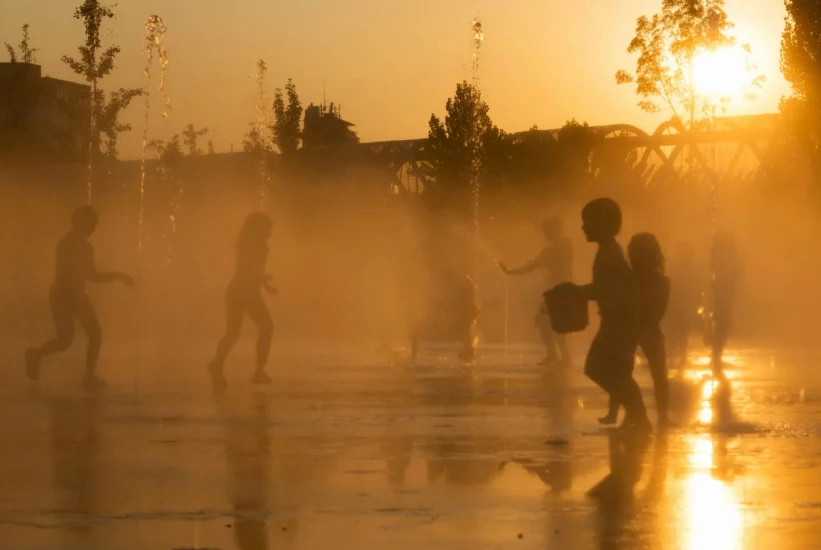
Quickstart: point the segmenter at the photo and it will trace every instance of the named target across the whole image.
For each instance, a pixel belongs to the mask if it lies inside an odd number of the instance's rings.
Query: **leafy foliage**
[[[245,135],[243,139],[243,147],[245,152],[254,153],[266,153],[271,151],[271,145],[267,138],[259,131],[255,123],[251,123],[249,131]]]
[[[112,19],[114,14],[111,8],[100,4],[99,0],[85,0],[85,2],[75,10],[74,18],[85,22],[86,43],[78,48],[80,55],[79,60],[63,55],[62,60],[77,74],[85,77],[88,82],[94,83],[95,87],[98,80],[110,74],[114,67],[114,59],[120,52],[120,48],[115,45],[103,51],[98,60],[98,52],[102,47],[100,37],[100,29],[105,19]]]
[[[599,141],[587,123],[580,123],[573,118],[556,132],[539,130],[536,126],[525,132],[514,136],[510,144],[509,164],[505,176],[509,183],[525,193],[536,192],[552,194],[561,193],[581,184],[589,183],[591,172],[591,154]]]
[[[148,150],[153,152],[156,157],[164,166],[176,166],[179,160],[184,157],[180,135],[176,133],[170,140],[166,141],[158,139],[154,139],[149,142],[147,146]]]
[[[26,23],[22,28],[22,32],[23,36],[19,45],[20,53],[19,59],[24,63],[33,64],[31,63],[36,63],[36,55],[37,49],[31,47],[29,32],[30,25]],[[15,64],[18,60],[18,56],[13,46],[6,41],[5,47],[9,55],[10,62]]]
[[[447,114],[443,123],[434,113],[429,120],[429,139],[428,144],[433,168],[439,187],[462,193],[469,191],[471,176],[481,178],[487,174],[491,166],[491,151],[498,148],[498,144],[504,139],[505,133],[494,125],[490,118],[488,105],[482,98],[480,89],[464,80],[457,84],[455,96],[447,100],[446,107]]]
[[[291,155],[298,149],[302,135],[301,129],[303,110],[295,85],[292,80],[288,79],[285,89],[287,96],[287,107],[284,99],[282,90],[277,87],[274,103],[274,123],[271,129],[273,134],[274,142],[283,155]]]
[[[782,46],[780,63],[782,73],[791,86],[793,95],[781,100],[781,111],[786,117],[794,134],[812,151],[818,151],[821,147],[821,4],[812,0],[786,0],[787,17],[782,37]]]
[[[188,154],[192,156],[200,155],[204,152],[198,147],[198,138],[205,135],[209,132],[209,128],[196,129],[192,123],[186,126],[182,133],[182,139],[185,146],[188,150]]]
[[[98,90],[95,94],[95,119],[97,123],[97,131],[105,134],[107,139],[105,156],[111,159],[117,159],[117,143],[119,133],[132,130],[131,124],[119,123],[120,112],[129,106],[133,99],[143,95],[143,89],[129,89],[121,88],[111,94],[107,102],[105,92]]]
[[[716,110],[716,99],[698,93],[693,78],[695,57],[701,52],[734,46],[737,41],[727,33],[734,27],[724,10],[724,0],[662,0],[661,12],[650,17],[642,16],[637,19],[635,35],[627,49],[629,53],[637,55],[635,75],[621,69],[615,75],[616,84],[635,84],[636,93],[642,100],[637,104],[644,112],[655,113],[661,111],[663,105],[677,118],[692,126],[697,120],[711,115]],[[759,74],[750,74],[749,88],[753,90],[762,86],[765,77]],[[745,56],[748,72],[754,73],[749,46],[744,44],[741,49]],[[718,103],[726,104],[730,98],[717,98]]]

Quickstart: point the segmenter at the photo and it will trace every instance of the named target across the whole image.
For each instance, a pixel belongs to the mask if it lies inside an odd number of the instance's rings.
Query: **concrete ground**
[[[143,359],[104,359],[102,367],[111,388],[96,399],[80,393],[78,354],[49,362],[37,387],[24,382],[19,361],[6,357],[0,399],[0,548],[15,550],[53,549],[128,550],[194,548],[257,550],[270,549],[568,548],[729,549],[821,548],[821,354],[749,349],[729,352],[731,393],[725,394],[703,380],[705,359],[694,355],[691,367],[671,373],[675,429],[643,440],[600,429],[595,419],[606,411],[605,396],[582,376],[578,364],[568,371],[530,365],[540,358],[536,348],[481,349],[476,364],[469,368],[453,365],[454,350],[427,350],[415,368],[397,366],[367,351],[322,346],[278,351],[272,360],[273,387],[251,389],[248,350],[232,355],[227,371],[231,385],[224,396],[213,395],[200,360],[182,358],[159,366]],[[646,366],[635,368],[654,418],[652,387]]]

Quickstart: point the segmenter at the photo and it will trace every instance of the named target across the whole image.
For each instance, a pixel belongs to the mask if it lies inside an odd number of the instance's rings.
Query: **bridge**
[[[779,125],[779,114],[763,114],[746,116],[718,117],[711,121],[705,121],[688,130],[676,119],[664,122],[651,134],[631,124],[618,124],[589,127],[597,148],[620,147],[634,150],[638,153],[636,165],[646,176],[645,183],[649,185],[668,174],[680,171],[692,162],[699,164],[699,169],[721,180],[729,179],[742,171],[754,173],[761,169],[771,141]],[[417,139],[364,143],[359,146],[368,162],[389,174],[392,191],[397,194],[417,194],[423,192],[426,186],[435,184],[430,175],[430,155],[426,148],[428,139]],[[508,139],[514,143],[535,132],[557,139],[560,128],[508,134]]]

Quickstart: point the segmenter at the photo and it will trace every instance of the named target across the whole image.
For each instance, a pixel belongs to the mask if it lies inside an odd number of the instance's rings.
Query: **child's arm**
[[[543,251],[541,254],[520,268],[510,269],[503,263],[500,261],[498,265],[505,274],[515,276],[528,274],[541,269],[546,268],[545,254]]]
[[[89,245],[87,272],[87,281],[94,283],[106,283],[114,281],[120,281],[128,286],[133,286],[134,282],[131,276],[127,274],[119,272],[107,272],[99,271],[96,266],[93,249]]]

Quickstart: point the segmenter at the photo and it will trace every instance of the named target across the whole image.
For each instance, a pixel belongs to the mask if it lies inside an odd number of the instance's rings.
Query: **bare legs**
[[[56,331],[55,337],[38,347],[26,350],[26,374],[32,380],[38,380],[40,364],[43,358],[66,350],[71,346],[74,338],[74,323],[76,317],[88,338],[84,387],[89,391],[95,391],[105,387],[105,383],[96,376],[96,369],[102,342],[101,328],[95,311],[85,292],[81,293],[52,290],[50,294],[50,305]]]
[[[585,374],[609,394],[612,405],[623,404],[626,410],[625,427],[645,429],[649,426],[645,407],[640,389],[632,375],[636,341],[632,335],[618,328],[601,327],[590,348],[585,365]],[[602,421],[609,420],[605,417]]]
[[[254,383],[270,384],[271,380],[265,372],[273,334],[273,326],[268,309],[258,288],[247,288],[231,284],[227,289],[225,298],[226,316],[226,332],[218,344],[215,358],[209,365],[209,370],[215,387],[224,388],[226,384],[223,368],[227,356],[239,338],[246,312],[258,329],[258,337],[256,349],[256,367],[253,379]]]
[[[555,333],[550,325],[549,315],[543,311],[539,311],[536,315],[534,322],[544,343],[546,350],[546,356],[540,363],[546,365],[559,363],[566,366],[570,364],[570,356],[567,336]]]
[[[639,344],[647,360],[653,381],[655,398],[659,424],[663,426],[668,424],[669,390],[666,361],[665,340],[664,335],[659,327],[651,327],[641,332]],[[609,397],[609,407],[607,416],[599,419],[600,423],[608,425],[617,423],[619,407],[623,404],[618,393],[611,393]]]

